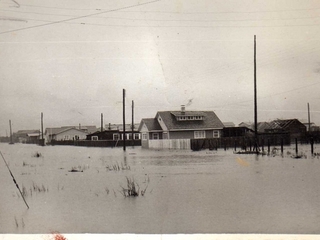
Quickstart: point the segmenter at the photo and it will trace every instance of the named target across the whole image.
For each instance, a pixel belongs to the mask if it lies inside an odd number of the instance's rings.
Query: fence
[[[116,141],[112,140],[99,140],[95,141],[89,140],[79,140],[75,141],[71,140],[65,141],[60,141],[52,140],[51,143],[51,145],[69,145],[74,146],[93,147],[119,147],[123,146],[123,140]],[[141,140],[134,140],[134,142],[131,141],[133,140],[126,140],[126,146],[141,146]]]
[[[150,149],[180,149],[189,150],[191,149],[190,140],[191,139],[162,139],[160,140],[149,140],[148,144]]]
[[[225,148],[223,149],[233,148],[235,149],[240,148],[246,150],[251,150],[254,146],[256,144],[261,147],[273,145],[271,146],[280,146],[281,144],[286,145],[290,145],[291,142],[289,134],[265,134],[263,135],[259,135],[257,143],[255,137],[226,137],[218,138],[196,139],[191,139],[191,150],[197,151],[203,149],[217,150],[219,148]]]

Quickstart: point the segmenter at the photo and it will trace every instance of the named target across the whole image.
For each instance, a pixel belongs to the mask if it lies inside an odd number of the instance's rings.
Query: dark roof
[[[111,130],[105,130],[101,132],[102,131],[97,131],[93,133],[86,135],[89,136],[96,136],[105,135],[107,133],[119,133],[119,130],[115,129]]]
[[[304,124],[299,121],[300,120],[294,119],[288,119],[284,120],[278,119],[273,121],[269,124],[271,125],[273,129],[285,129],[289,126],[294,123],[300,123],[302,125]]]
[[[148,130],[151,131],[161,131],[162,129],[158,122],[156,118],[144,118],[143,120],[142,118],[139,128],[139,130],[140,132],[143,125],[144,124],[145,124]]]
[[[186,110],[184,114],[181,114],[181,111],[161,111],[156,114],[159,115],[169,131],[172,130],[178,130],[199,129],[222,129],[224,126],[220,119],[217,116],[213,111],[187,111]],[[204,116],[203,120],[195,120],[181,121],[177,121],[175,116]]]
[[[21,130],[17,131],[17,134],[27,134],[34,133],[38,133],[41,131],[39,130]]]

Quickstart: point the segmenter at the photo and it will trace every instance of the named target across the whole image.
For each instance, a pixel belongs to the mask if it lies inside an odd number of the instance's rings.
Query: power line
[[[130,6],[122,7],[114,9],[104,11],[97,13],[89,14],[77,17],[75,17],[63,20],[38,25],[12,30],[0,32],[0,34],[2,34],[14,32],[30,29],[56,24],[65,22],[79,19],[93,16],[105,13],[113,12],[121,10],[145,5],[161,1],[162,0],[156,0],[152,1],[139,4],[132,5]]]
[[[209,11],[193,12],[167,11],[119,11],[122,12],[135,12],[152,13],[156,13],[175,14],[232,14],[247,13],[245,14],[252,13],[263,13],[282,12],[288,12],[307,11],[315,11],[320,10],[320,8],[310,8],[306,9],[291,9],[279,10],[253,11]]]
[[[122,20],[139,21],[145,21],[166,22],[229,22],[250,21],[256,21],[254,22],[261,21],[275,21],[282,20],[280,21],[291,20],[299,20],[320,18],[320,16],[316,16],[314,17],[294,17],[286,18],[280,17],[282,18],[276,18],[250,19],[237,19],[229,20],[231,19],[219,20],[199,20],[195,19],[191,20],[183,19],[176,20],[170,19],[157,19],[139,18],[135,18],[115,17],[94,17],[92,18],[107,19],[118,19]],[[11,12],[23,14],[29,14],[29,13],[38,15],[53,16],[74,17],[79,17],[75,15],[48,13],[33,12],[23,11],[10,10],[4,9],[0,9],[0,11],[7,12]]]
[[[218,13],[216,14],[233,13],[257,13],[262,12],[260,13],[275,12],[287,12],[308,11],[313,11],[320,10],[320,8],[302,8],[298,9],[286,9],[258,11],[213,11],[207,12],[209,11],[203,12],[205,11],[193,12],[188,12],[168,11],[124,11],[127,12],[135,12],[154,13],[159,13],[180,14],[213,14]],[[20,6],[38,8],[56,9],[65,10],[69,10],[90,11],[96,11],[105,10],[107,9],[101,8],[73,8],[45,6],[38,5],[24,4],[20,4]],[[1,4],[5,4],[7,3],[3,3]]]

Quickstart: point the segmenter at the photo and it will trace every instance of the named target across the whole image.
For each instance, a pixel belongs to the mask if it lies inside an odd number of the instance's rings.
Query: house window
[[[147,140],[147,133],[142,133],[142,140]]]
[[[194,131],[194,138],[198,139],[201,138],[205,138],[206,137],[205,132],[206,131]]]
[[[134,139],[137,139],[135,140],[140,139],[140,134],[138,133],[134,133]]]
[[[92,135],[91,140],[96,141],[98,140],[98,136],[93,136]]]
[[[120,140],[120,135],[116,133],[117,134],[113,134],[113,140],[116,141]]]
[[[219,138],[220,136],[220,131],[215,130],[214,132],[213,130],[213,138]]]
[[[159,139],[159,134],[157,133],[153,133],[152,135],[152,139]]]

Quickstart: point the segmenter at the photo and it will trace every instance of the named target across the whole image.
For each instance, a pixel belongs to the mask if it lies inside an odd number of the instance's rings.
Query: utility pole
[[[101,132],[103,132],[103,113],[101,113]]]
[[[10,140],[9,144],[13,144],[12,133],[11,120],[9,120],[10,132]]]
[[[308,108],[308,132],[310,132],[311,128],[310,116],[310,112],[309,103],[307,104]]]
[[[44,146],[44,142],[43,127],[43,112],[41,112],[41,146]]]
[[[259,150],[258,138],[257,123],[258,122],[257,119],[257,78],[256,61],[256,35],[254,35],[254,130],[255,140],[254,147],[257,154]]]
[[[254,35],[254,126],[255,136],[257,139],[257,86],[256,81],[257,79],[256,75],[257,77],[256,70],[256,35]]]
[[[132,99],[132,130],[131,128],[132,132],[132,145],[134,148],[134,102]]]
[[[123,89],[123,151],[126,151],[126,141],[125,137],[126,138],[125,123],[125,99],[126,91],[127,90]]]

